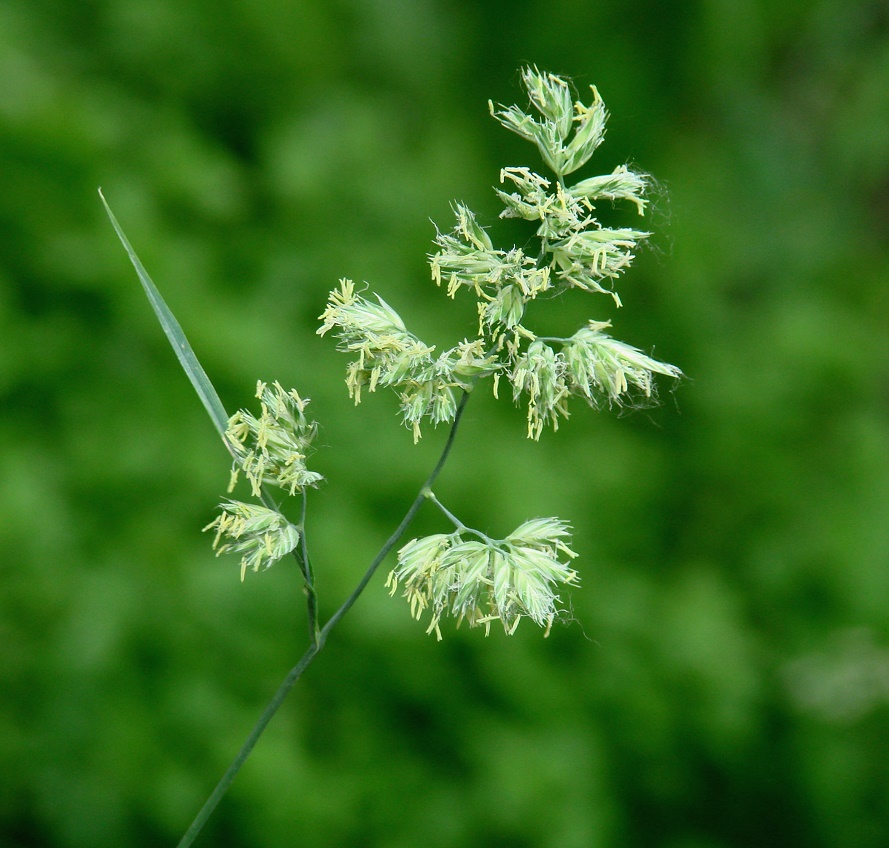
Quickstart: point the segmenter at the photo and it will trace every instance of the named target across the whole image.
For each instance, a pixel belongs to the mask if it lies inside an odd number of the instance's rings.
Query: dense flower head
[[[629,399],[640,396],[645,399],[650,399],[653,392],[653,377],[656,373],[675,378],[681,376],[681,371],[675,366],[660,362],[644,354],[636,348],[612,338],[602,331],[611,325],[607,322],[591,322],[587,325],[565,342],[562,353],[565,364],[565,374],[571,391],[584,397],[591,405],[598,406],[603,398],[610,404],[624,405]]]
[[[331,291],[327,307],[321,316],[322,325],[317,332],[321,336],[333,329],[339,341],[338,349],[357,355],[347,368],[347,387],[356,404],[360,402],[362,388],[366,386],[371,393],[379,386],[392,386],[401,384],[419,364],[429,364],[434,348],[424,344],[413,334],[407,330],[403,321],[396,311],[378,295],[376,304],[356,293],[353,281],[343,278],[339,288]]]
[[[254,496],[259,496],[264,482],[286,489],[291,495],[310,486],[315,486],[323,479],[321,475],[306,468],[305,462],[317,430],[317,425],[306,418],[305,409],[310,400],[301,398],[295,390],[285,391],[277,381],[270,386],[260,380],[257,385],[256,397],[261,400],[261,413],[258,418],[246,410],[240,410],[229,419],[225,437],[234,458],[229,491],[233,490],[241,471],[249,479]]]
[[[323,335],[332,329],[339,338],[339,349],[358,355],[347,367],[347,387],[356,404],[360,402],[363,386],[372,392],[378,387],[392,387],[398,391],[404,423],[412,429],[415,442],[421,437],[421,423],[424,418],[436,424],[453,421],[457,406],[454,390],[470,390],[475,379],[494,373],[501,367],[494,356],[484,350],[483,340],[464,341],[435,357],[435,347],[426,345],[406,329],[398,313],[378,296],[376,304],[357,294],[352,280],[341,280],[340,288],[331,292],[318,334]]]
[[[269,567],[295,549],[300,539],[299,530],[278,512],[260,505],[234,501],[226,501],[220,505],[221,514],[203,530],[216,530],[213,546],[218,555],[229,552],[241,554],[241,580],[243,581],[248,568],[255,571]]]
[[[593,101],[589,107],[578,101],[573,103],[568,82],[553,74],[539,72],[535,67],[523,69],[522,78],[532,104],[541,117],[536,118],[516,106],[494,108],[493,103],[489,103],[490,112],[503,126],[536,144],[543,160],[560,178],[584,166],[604,138],[607,111],[595,86],[591,86]]]
[[[571,337],[564,339],[534,339],[523,353],[517,356],[509,376],[515,400],[527,394],[528,414],[528,436],[536,441],[547,423],[558,429],[559,419],[568,417],[567,398],[572,395],[582,397],[592,407],[615,406],[621,407],[646,405],[653,400],[655,374],[678,378],[682,372],[676,367],[653,359],[632,346],[614,339],[603,331],[610,326],[608,322],[591,322]]]
[[[387,585],[393,594],[402,584],[414,618],[419,620],[427,608],[431,611],[431,620],[427,630],[441,638],[440,621],[443,615],[452,615],[459,622],[466,620],[471,627],[483,625],[488,633],[491,622],[499,620],[507,634],[514,633],[522,617],[528,617],[548,632],[559,610],[559,597],[554,590],[558,584],[575,585],[579,575],[567,565],[577,555],[566,544],[571,531],[567,523],[555,518],[542,518],[526,522],[503,540],[481,539],[463,539],[465,529],[449,534],[439,534],[412,540],[399,551],[397,566],[389,575]]]
[[[452,297],[461,286],[467,286],[480,295],[493,291],[502,286],[524,280],[523,287],[529,297],[547,288],[546,276],[535,272],[535,259],[516,247],[506,251],[495,250],[488,235],[478,222],[473,212],[461,204],[455,204],[454,209],[457,219],[457,224],[451,233],[438,233],[435,240],[440,250],[429,257],[433,280],[439,285],[446,281],[448,295]]]
[[[557,430],[559,416],[568,417],[566,402],[569,393],[565,384],[563,361],[553,348],[539,339],[534,339],[523,354],[517,358],[510,376],[515,399],[519,398],[523,392],[528,394],[528,436],[538,440],[546,422],[551,423]]]

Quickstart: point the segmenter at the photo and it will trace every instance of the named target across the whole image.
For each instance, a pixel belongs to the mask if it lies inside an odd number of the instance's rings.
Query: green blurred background
[[[503,165],[537,165],[536,151],[489,119],[486,102],[519,100],[518,67],[528,62],[598,87],[613,115],[605,143],[582,177],[631,161],[661,181],[647,224],[657,234],[622,283],[623,311],[602,297],[572,297],[546,318],[570,333],[589,317],[613,319],[616,335],[680,366],[690,376],[660,409],[619,418],[579,408],[558,433],[527,442],[522,411],[480,394],[473,402],[437,494],[468,523],[502,536],[527,517],[556,514],[574,523],[583,586],[570,594],[576,620],[545,639],[526,621],[513,638],[446,626],[439,644],[383,589],[384,567],[277,717],[198,844],[221,846],[520,846],[571,848],[889,846],[889,10],[884,0],[792,2],[470,2],[466,0],[3,0],[0,4],[0,541],[3,569],[0,615],[0,844],[11,846],[155,846],[175,844],[306,642],[302,594],[292,563],[239,583],[237,558],[214,559],[204,527],[228,481],[228,459],[167,345],[97,199],[100,185],[231,410],[251,403],[256,379],[278,380],[310,397],[323,429],[314,466],[330,480],[311,501],[310,530],[323,611],[328,615],[350,590],[429,472],[446,434],[431,431],[417,448],[397,422],[395,398],[380,392],[354,410],[342,382],[346,359],[313,333],[327,293],[343,275],[370,282],[424,339],[449,347],[474,326],[470,299],[449,303],[427,278],[433,223],[451,227],[450,200],[462,199],[492,223],[499,209],[491,188]],[[440,531],[440,518],[425,510],[414,532]]]

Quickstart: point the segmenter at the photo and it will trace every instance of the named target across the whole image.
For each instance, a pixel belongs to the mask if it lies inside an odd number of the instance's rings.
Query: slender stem
[[[427,499],[431,500],[448,519],[455,525],[458,534],[468,533],[477,537],[486,543],[492,545],[498,545],[498,540],[493,539],[483,532],[467,526],[441,503],[431,490],[426,493]]]
[[[317,595],[314,584],[314,576],[309,556],[306,533],[307,492],[304,488],[302,495],[302,501],[300,523],[300,548],[307,601],[307,612],[309,633],[311,644],[317,646],[319,633],[318,620],[318,606]]]
[[[319,632],[299,661],[290,671],[266,707],[244,744],[178,844],[177,848],[190,848],[249,756],[267,726],[299,678],[323,647],[330,632],[354,604],[385,557],[397,543],[426,499],[427,495],[443,468],[450,452],[469,396],[469,392],[464,392],[459,404],[446,442],[438,462],[398,526],[380,550],[353,592]],[[304,574],[309,573],[308,558],[304,557]],[[314,596],[314,587],[309,590]]]
[[[437,479],[447,459],[454,441],[459,424],[470,394],[465,391],[459,403],[449,435],[438,462],[429,477],[421,488],[413,503],[399,525],[381,549],[352,594],[330,619],[321,631],[320,640],[322,647],[331,629],[348,611],[369,582],[379,565],[390,551],[397,543],[427,498],[427,494]]]
[[[191,846],[235,778],[240,769],[252,751],[263,732],[295,683],[320,649],[319,645],[311,644],[298,663],[289,673],[272,698],[232,763],[207,800],[178,844],[177,848],[185,848]]]
[[[302,489],[302,502],[300,523],[298,527],[300,540],[299,550],[295,549],[292,553],[298,564],[301,573],[304,579],[304,589],[306,596],[309,634],[312,644],[316,643],[318,631],[317,618],[317,597],[314,585],[314,577],[308,554],[305,530],[305,524],[307,505],[307,490]],[[260,492],[263,503],[270,509],[281,514],[280,507],[269,492],[266,486],[262,486]]]
[[[442,504],[431,490],[427,493],[426,497],[434,503],[439,509],[455,526],[459,532],[461,532],[472,529],[467,527],[461,521]]]

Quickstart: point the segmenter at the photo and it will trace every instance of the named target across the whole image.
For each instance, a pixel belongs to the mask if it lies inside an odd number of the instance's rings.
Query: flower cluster
[[[610,322],[591,322],[566,340],[559,355],[564,363],[564,373],[571,392],[585,397],[591,405],[596,405],[603,399],[609,404],[622,405],[634,392],[645,399],[651,398],[653,391],[653,377],[655,373],[674,378],[681,377],[681,371],[675,366],[655,360],[632,346],[614,339],[601,330],[610,327]]]
[[[523,353],[516,358],[509,377],[516,400],[524,393],[528,396],[528,437],[538,440],[546,422],[558,429],[559,417],[568,417],[567,398],[573,394],[585,398],[590,405],[598,407],[603,404],[623,406],[630,402],[643,402],[651,400],[654,389],[652,375],[657,373],[672,377],[679,377],[682,373],[674,366],[659,362],[631,346],[612,338],[601,330],[611,326],[608,322],[591,322],[568,339],[534,339]],[[546,342],[561,345],[561,350],[557,351]]]
[[[232,491],[242,471],[248,479],[254,496],[260,496],[262,484],[267,483],[286,489],[291,496],[310,486],[316,486],[322,476],[307,469],[305,463],[310,446],[317,432],[316,424],[307,420],[304,412],[309,401],[302,399],[295,390],[285,391],[277,381],[270,387],[260,380],[257,385],[256,397],[261,401],[261,413],[258,418],[246,410],[240,410],[230,418],[225,438],[233,454],[232,473],[228,491]]]
[[[228,552],[241,553],[241,580],[243,581],[248,567],[255,572],[262,568],[267,568],[294,550],[299,543],[300,537],[298,528],[291,524],[278,512],[262,506],[235,501],[227,501],[221,505],[221,514],[203,530],[216,530],[213,546],[218,555]],[[223,537],[227,537],[229,541],[222,542]]]
[[[230,418],[224,437],[234,459],[228,492],[233,490],[241,473],[249,480],[253,496],[262,497],[265,484],[281,487],[291,496],[317,485],[324,478],[306,467],[306,460],[318,426],[307,419],[305,412],[308,402],[294,390],[285,391],[277,381],[270,386],[260,381],[257,385],[256,397],[260,400],[261,411],[258,418],[246,410],[240,410]],[[254,571],[268,567],[295,549],[300,540],[300,531],[278,511],[259,505],[229,500],[220,505],[221,513],[205,530],[216,529],[214,548],[219,554],[230,552],[241,553],[241,580],[249,567]]]
[[[447,281],[447,294],[452,297],[462,285],[472,289],[480,300],[481,334],[486,328],[495,336],[498,324],[510,330],[517,326],[523,315],[526,302],[550,288],[549,268],[538,268],[534,257],[525,255],[521,249],[515,247],[507,252],[495,250],[489,236],[478,223],[473,212],[461,204],[454,204],[458,224],[452,234],[437,233],[436,242],[441,249],[430,258],[431,275],[438,286]]]
[[[492,377],[495,397],[501,378],[510,382],[514,401],[527,403],[528,437],[537,440],[547,424],[555,429],[568,414],[570,397],[579,397],[593,407],[644,403],[654,396],[654,375],[679,378],[681,371],[607,335],[610,322],[592,320],[572,335],[560,338],[538,336],[528,322],[529,307],[537,298],[558,295],[570,289],[609,294],[618,308],[622,303],[614,286],[649,233],[631,227],[607,228],[597,219],[597,203],[628,201],[644,216],[649,178],[623,165],[609,173],[569,183],[565,178],[585,165],[603,140],[608,113],[595,86],[589,106],[575,100],[568,81],[530,66],[521,73],[531,108],[489,104],[490,114],[506,128],[533,143],[554,176],[546,177],[525,166],[503,168],[496,194],[504,206],[500,217],[521,219],[535,225],[534,237],[521,247],[498,249],[472,210],[460,202],[453,205],[456,223],[449,233],[436,229],[435,250],[428,256],[432,280],[452,298],[465,291],[477,298],[478,335],[441,354],[409,332],[397,312],[378,296],[375,302],[358,295],[349,279],[331,293],[319,333],[335,332],[339,349],[353,355],[346,380],[350,395],[358,403],[363,388],[389,387],[398,392],[403,420],[418,440],[424,418],[436,423],[453,421],[457,408],[455,391],[470,392],[480,378]],[[510,634],[524,615],[548,629],[557,613],[555,585],[577,583],[577,575],[566,563],[575,556],[563,540],[568,526],[557,519],[529,521],[504,540],[494,540],[465,526],[438,503],[457,531],[413,540],[402,548],[387,583],[393,593],[402,584],[414,618],[431,609],[430,629],[440,637],[439,621],[446,613],[477,626],[499,620]]]
[[[489,102],[490,113],[506,128],[536,144],[545,164],[560,178],[579,169],[586,163],[603,140],[607,113],[598,91],[592,86],[593,102],[589,107],[577,101],[572,105],[572,95],[567,81],[552,74],[539,72],[536,68],[528,67],[523,70],[522,79],[532,104],[542,117],[535,118],[516,106],[500,106],[499,111]]]
[[[481,625],[489,632],[491,622],[499,620],[507,634],[514,633],[522,617],[528,617],[548,631],[558,611],[559,597],[553,589],[558,584],[576,585],[579,577],[567,564],[577,555],[565,544],[571,530],[566,523],[554,517],[527,521],[503,540],[492,540],[480,534],[481,540],[463,540],[461,529],[451,534],[439,534],[412,540],[399,551],[397,565],[388,576],[387,585],[393,594],[402,583],[414,618],[419,620],[427,607],[431,612],[431,621],[426,632],[434,632],[441,640],[440,621],[443,614],[451,614],[460,622],[465,619],[471,627]]]
[[[632,262],[635,248],[650,234],[639,229],[604,227],[595,215],[598,202],[628,201],[644,216],[648,178],[625,166],[569,184],[565,178],[585,165],[603,140],[608,113],[595,86],[590,106],[574,100],[568,81],[530,67],[521,72],[531,109],[489,105],[491,115],[509,130],[534,143],[554,178],[545,177],[525,166],[503,168],[496,194],[503,205],[501,217],[521,219],[535,225],[533,237],[521,248],[498,249],[471,209],[459,202],[452,205],[457,221],[450,233],[436,229],[435,252],[428,256],[433,281],[452,298],[465,291],[477,298],[478,332],[441,353],[409,331],[397,311],[378,295],[365,298],[348,278],[330,293],[317,334],[334,334],[338,349],[350,355],[345,381],[354,403],[383,386],[398,394],[403,422],[419,440],[423,422],[453,423],[460,408],[455,394],[472,391],[479,380],[491,376],[495,397],[501,378],[510,383],[514,400],[527,402],[528,437],[537,440],[547,424],[557,429],[573,395],[596,407],[642,402],[653,397],[655,374],[678,379],[681,371],[607,335],[610,322],[591,320],[571,336],[556,338],[537,335],[528,324],[529,307],[538,297],[559,295],[570,289],[609,294],[621,306],[614,283]],[[429,487],[441,468],[441,461],[421,494],[436,504],[455,527],[454,532],[413,539],[401,548],[386,584],[393,594],[401,587],[415,619],[430,611],[428,630],[441,638],[440,621],[446,614],[488,631],[497,620],[510,635],[524,616],[549,631],[561,608],[558,587],[578,584],[568,523],[556,518],[533,519],[498,541],[468,527],[441,505]],[[270,499],[265,486],[277,486],[292,496],[318,484],[323,477],[305,466],[318,427],[306,417],[307,403],[296,391],[258,382],[259,416],[242,409],[229,419],[223,438],[233,457],[229,493],[243,473],[262,505],[226,500],[218,517],[204,529],[215,531],[214,550],[241,554],[241,576],[270,566],[303,543],[299,558],[310,599],[315,597],[302,526],[290,523]],[[310,619],[314,627],[314,600],[309,602]]]
[[[339,341],[338,349],[358,355],[348,366],[346,382],[350,393],[356,404],[360,402],[363,386],[373,393],[378,386],[398,388],[403,421],[412,428],[415,442],[421,437],[421,421],[426,417],[435,424],[452,421],[456,412],[455,389],[469,390],[474,380],[480,376],[494,373],[500,366],[495,357],[485,352],[482,340],[465,341],[435,357],[435,347],[426,345],[406,329],[401,317],[378,295],[376,304],[357,294],[351,280],[344,279],[330,295],[327,307],[321,317],[323,323],[317,332],[321,336],[333,329]]]
[[[403,419],[418,440],[424,417],[435,423],[451,421],[456,409],[454,391],[470,391],[479,377],[493,376],[495,395],[501,375],[511,381],[514,399],[528,404],[528,436],[538,440],[546,423],[557,429],[559,419],[568,415],[568,399],[573,395],[596,407],[652,397],[654,375],[681,377],[680,369],[656,360],[602,332],[609,322],[592,321],[570,338],[542,339],[527,323],[528,305],[541,295],[553,296],[571,288],[610,295],[617,306],[622,305],[614,283],[633,261],[635,249],[650,233],[629,227],[605,228],[595,216],[598,202],[629,201],[642,216],[646,207],[647,176],[621,165],[608,174],[585,178],[571,185],[564,178],[587,163],[604,138],[607,110],[594,86],[590,106],[574,101],[568,81],[532,67],[521,72],[531,109],[489,105],[492,116],[510,130],[533,143],[556,178],[547,178],[526,167],[505,167],[499,176],[504,189],[494,189],[504,208],[500,217],[523,219],[536,224],[537,251],[531,242],[523,248],[497,249],[471,209],[455,202],[456,224],[451,232],[436,231],[436,251],[429,256],[432,279],[453,298],[462,289],[476,296],[479,317],[478,338],[459,345],[461,367],[454,367],[456,348],[439,356],[408,331],[397,313],[379,297],[376,304],[356,295],[351,281],[342,281],[340,289],[332,292],[319,334],[336,329],[340,349],[357,356],[346,372],[350,394],[358,403],[362,387],[390,386],[399,393]]]
[[[339,341],[338,349],[358,356],[348,367],[346,380],[350,395],[357,405],[360,401],[362,388],[366,385],[371,393],[379,386],[394,386],[403,382],[416,369],[418,362],[427,365],[434,349],[424,344],[414,335],[408,331],[398,313],[377,295],[377,304],[355,293],[354,281],[343,279],[340,283],[340,288],[331,292],[327,307],[320,317],[323,323],[316,333],[323,335],[334,328]]]

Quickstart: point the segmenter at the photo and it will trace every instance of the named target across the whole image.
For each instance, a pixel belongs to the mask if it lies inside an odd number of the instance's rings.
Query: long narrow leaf
[[[100,188],[99,195],[112,224],[134,267],[152,307],[180,363],[223,440],[229,417],[213,385],[199,362],[180,325],[167,305],[136,254],[111,210]]]

